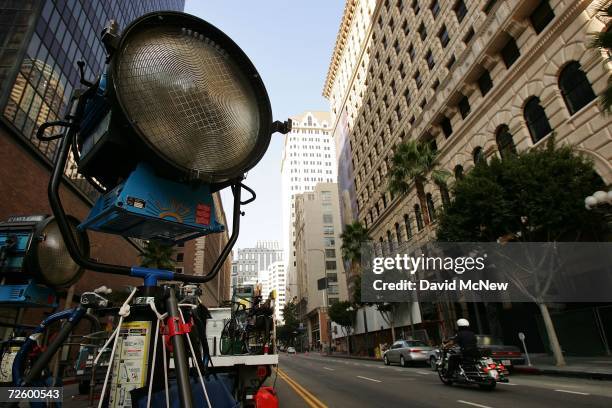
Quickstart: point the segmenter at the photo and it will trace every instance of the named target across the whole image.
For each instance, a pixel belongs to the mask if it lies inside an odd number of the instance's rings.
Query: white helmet
[[[469,321],[467,319],[461,318],[462,319],[458,319],[457,322],[456,321],[458,327],[469,327],[470,325]]]

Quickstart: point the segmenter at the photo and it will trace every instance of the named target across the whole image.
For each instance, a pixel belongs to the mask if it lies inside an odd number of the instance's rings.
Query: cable
[[[160,314],[155,306],[154,299],[149,299],[147,303],[148,303],[151,309],[157,317],[156,330],[154,339],[154,343],[151,374],[148,391],[147,398],[147,408],[150,408],[151,396],[153,385],[153,381],[154,377],[158,338],[159,338],[160,322],[167,317],[167,313]],[[169,395],[167,377],[167,365],[165,349],[165,342],[162,340],[164,351],[164,361],[165,383],[166,387],[165,391],[166,397],[166,407],[169,408]]]
[[[113,342],[113,346],[110,357],[109,363],[104,382],[98,406],[98,408],[101,408],[103,403],[105,394],[113,364],[114,360],[114,357],[119,337],[119,333],[123,322],[124,317],[129,316],[130,312],[130,306],[129,304],[136,293],[137,289],[138,288],[134,288],[124,303],[121,307],[119,311],[120,316],[117,328],[109,338],[98,354],[98,355],[94,361],[94,365],[96,365],[104,350],[112,340]]]

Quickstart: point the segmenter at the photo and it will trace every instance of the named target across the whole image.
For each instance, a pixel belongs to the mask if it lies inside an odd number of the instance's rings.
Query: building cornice
[[[350,29],[353,19],[357,0],[347,0],[345,6],[342,19],[340,25],[331,59],[326,78],[323,91],[323,96],[329,98],[331,91],[333,81],[334,81],[345,46],[350,33]]]

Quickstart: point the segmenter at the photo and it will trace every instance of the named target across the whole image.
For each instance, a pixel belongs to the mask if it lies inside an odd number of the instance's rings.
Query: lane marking
[[[415,371],[419,374],[425,375],[429,375],[433,373],[420,371]]]
[[[381,383],[382,381],[366,377],[362,376],[357,376],[357,378],[359,378],[367,380],[374,382]]]
[[[461,400],[457,400],[457,402],[464,404],[473,406],[481,408],[492,408],[492,407],[475,403],[467,401]]]
[[[327,406],[312,394],[291,378],[283,371],[277,367],[276,369],[278,374],[298,395],[312,408],[328,408]]]
[[[324,367],[322,368],[330,371],[336,371],[334,369],[326,367]]]
[[[572,394],[583,395],[587,396],[591,394],[587,393],[575,391],[565,390],[560,389],[556,389],[553,391],[559,392],[568,393]]]
[[[497,384],[503,385],[516,386],[519,384],[515,383],[507,383],[500,382]]]

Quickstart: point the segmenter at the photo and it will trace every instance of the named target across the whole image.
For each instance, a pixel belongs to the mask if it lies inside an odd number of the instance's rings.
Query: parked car
[[[437,371],[437,362],[441,355],[440,348],[433,348],[428,352],[427,359],[428,364],[429,363],[430,367],[433,371]]]
[[[419,362],[427,362],[430,354],[434,349],[434,348],[419,340],[397,340],[383,355],[383,360],[386,365],[390,365],[392,363],[398,363],[402,366],[406,366],[410,363]]]
[[[478,346],[484,356],[485,355],[490,356],[495,361],[502,364],[508,368],[512,368],[512,366],[525,364],[525,358],[518,346],[504,345],[500,339],[490,335],[477,335]]]
[[[287,354],[296,354],[296,351],[294,347],[288,347],[287,350]]]

